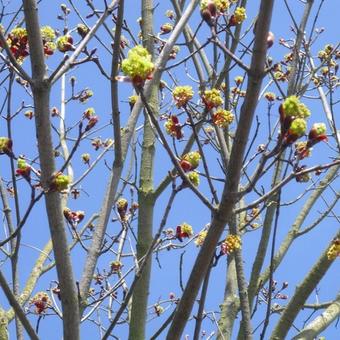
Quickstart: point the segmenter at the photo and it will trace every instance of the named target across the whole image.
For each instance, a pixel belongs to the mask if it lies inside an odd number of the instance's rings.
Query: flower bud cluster
[[[192,226],[184,222],[176,227],[176,237],[181,243],[183,240],[183,238],[188,238],[192,236],[193,234],[193,230]]]
[[[214,89],[206,90],[201,94],[201,96],[202,100],[205,105],[207,110],[212,110],[210,109],[216,108],[222,105],[223,103],[223,101],[220,90],[213,88]]]
[[[241,24],[247,17],[246,13],[246,9],[243,7],[237,7],[231,17],[229,22],[229,26],[233,26]]]
[[[84,211],[73,211],[70,209],[66,207],[63,211],[64,216],[69,223],[74,227],[75,227],[84,219],[85,215]]]
[[[39,314],[39,315],[46,312],[47,309],[51,307],[52,303],[47,293],[42,291],[37,293],[36,293],[33,298],[30,299],[30,304],[35,306],[35,313]]]
[[[73,40],[72,36],[68,35],[65,35],[61,36],[57,39],[56,44],[58,50],[63,53],[75,50],[75,48],[73,45]]]
[[[4,154],[11,155],[12,153],[12,140],[6,137],[0,137],[0,154]]]
[[[143,47],[141,45],[137,45],[128,52],[128,57],[122,61],[122,70],[125,75],[130,77],[132,81],[135,85],[143,85],[145,80],[149,78],[154,69],[154,65],[151,60],[151,56],[147,50]]]
[[[221,245],[221,252],[222,254],[226,254],[228,255],[235,251],[236,249],[240,249],[241,247],[241,238],[237,235],[235,235],[229,234]]]
[[[69,184],[70,184],[70,180],[69,176],[62,174],[64,173],[58,172],[57,175],[56,173],[52,182],[51,189],[54,190],[61,192],[67,189]]]
[[[176,86],[172,92],[173,98],[177,107],[178,108],[185,107],[189,101],[193,98],[194,93],[192,87],[190,86]]]
[[[117,261],[113,261],[110,263],[111,273],[117,273],[121,270],[122,266],[123,266],[121,262],[116,260]]]
[[[212,115],[212,120],[215,125],[221,128],[226,128],[232,123],[234,119],[234,114],[230,111],[221,109],[217,109]]]
[[[42,40],[43,42],[44,52],[45,56],[49,56],[53,54],[56,48],[55,40],[56,36],[54,29],[49,26],[43,26],[40,31],[41,31]]]
[[[17,161],[17,165],[16,174],[19,176],[21,176],[27,180],[30,181],[30,177],[31,169],[30,165],[27,164],[24,158],[19,157]]]
[[[188,172],[193,170],[197,168],[199,164],[199,162],[201,158],[200,153],[197,151],[191,151],[183,156],[180,162],[180,164],[184,172]]]
[[[195,187],[199,186],[200,180],[199,174],[195,171],[192,171],[187,174],[187,175],[190,181]]]
[[[122,197],[117,200],[116,205],[118,213],[122,221],[126,221],[127,215],[128,201],[124,198]]]
[[[167,120],[164,125],[165,129],[167,134],[179,140],[180,139],[184,138],[183,137],[182,127],[177,116],[175,115],[171,115]]]

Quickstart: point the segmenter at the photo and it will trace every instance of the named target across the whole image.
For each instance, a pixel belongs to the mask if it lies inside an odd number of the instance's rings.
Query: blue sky
[[[95,95],[85,104],[71,102],[66,107],[68,127],[77,123],[86,107],[94,107],[100,118],[99,126],[104,128],[97,131],[81,144],[75,155],[74,167],[76,179],[86,170],[86,166],[80,162],[80,155],[85,152],[89,152],[94,160],[100,151],[93,151],[90,138],[99,137],[104,140],[112,136],[112,127],[107,125],[110,119],[110,83],[102,77],[94,64],[87,63],[76,68],[67,74],[67,97],[70,96],[69,78],[74,75],[77,77],[76,89],[91,88]],[[280,283],[288,280],[289,286],[285,292],[290,296],[294,293],[295,287],[309,270],[321,252],[327,245],[337,230],[337,221],[331,216],[304,238],[298,239],[273,277]],[[185,249],[165,251],[159,254],[159,267],[154,257],[149,306],[159,301],[167,300],[170,292],[180,297],[181,291],[179,284],[179,261],[181,253],[185,250],[183,265],[183,274],[184,282],[187,278],[198,250],[192,241]],[[22,286],[32,266],[39,253],[31,246],[41,249],[48,239],[48,228],[43,210],[44,205],[42,200],[33,211],[24,229],[23,246],[20,255],[20,277]],[[109,172],[103,160],[80,186],[81,196],[76,200],[70,199],[68,205],[72,210],[84,210],[86,214],[85,221],[100,208]],[[178,194],[166,226],[172,228],[185,221],[193,226],[195,232],[199,232],[210,220],[210,213],[188,189]],[[16,154],[22,154],[31,159],[36,158],[34,122],[20,115],[15,119],[13,127],[14,150]],[[316,27],[325,29],[311,49],[314,56],[327,43],[338,44],[337,19],[330,13],[337,13],[338,7],[335,1],[327,1],[324,5],[317,22]],[[290,29],[291,23],[283,2],[276,1],[271,29],[276,38],[274,46],[268,52],[275,62],[280,61],[288,51],[277,43],[279,38],[291,39],[293,35]],[[206,310],[219,312],[218,306],[222,301],[224,291],[225,269],[226,257],[222,257],[213,270],[209,288]],[[335,261],[319,288],[318,295],[312,294],[307,302],[328,301],[337,295],[337,285],[339,262]],[[277,245],[283,239],[297,214],[305,203],[308,194],[294,204],[282,207],[279,223]],[[50,25],[62,31],[64,22],[56,19],[56,15],[60,14],[59,1],[52,2],[42,1],[39,8],[41,25]],[[262,229],[244,235],[243,248],[245,271],[248,279]],[[47,316],[40,324],[39,334],[42,338],[59,339],[61,335],[60,321],[54,316]],[[155,182],[156,186],[172,167],[164,149],[158,143],[156,153]],[[319,144],[314,148],[313,155],[305,164],[311,165],[330,161],[329,156],[338,157],[326,144]],[[122,123],[126,122],[130,111],[127,101],[132,92],[132,85],[123,83],[119,86]],[[267,104],[263,99],[255,113],[261,123],[260,131],[254,147],[265,142],[266,134]],[[139,2],[126,1],[127,23],[135,35],[138,30],[136,21],[139,16]],[[292,182],[283,190],[282,201],[287,202],[292,200],[306,188],[306,184]],[[319,101],[311,99],[304,101],[312,111],[309,126],[315,122],[326,121]],[[155,208],[154,227],[158,228],[169,194],[168,188],[158,200]],[[150,308],[150,321],[147,327],[147,338],[152,335],[170,313],[173,307],[156,319]],[[72,254],[76,279],[80,279],[84,258],[84,250],[78,246]],[[164,15],[168,2],[161,1],[155,10],[155,31],[168,20]],[[110,64],[109,54],[105,52],[97,41],[91,40],[89,49],[98,47],[98,54],[104,67],[109,70]],[[82,329],[82,338],[98,338],[98,329],[90,322],[85,322]],[[217,156],[207,147],[208,159],[212,174],[221,177],[221,172],[216,161]],[[14,112],[24,99],[26,104],[31,104],[30,98],[22,91],[16,88],[13,103]],[[51,281],[57,279],[53,271],[42,277],[38,287],[35,291],[49,289]],[[182,84],[193,84],[182,67],[173,72],[173,77]],[[19,186],[21,196],[20,203],[22,207],[27,206],[29,194],[26,183],[21,180]],[[321,199],[303,225],[308,225],[326,207]],[[3,178],[9,179],[9,162],[3,155],[0,159],[0,173]],[[289,1],[293,14],[297,19],[301,17],[303,6],[301,1]],[[248,16],[243,29],[248,28],[257,10],[257,3],[249,3]],[[60,106],[60,81],[52,91],[51,106]],[[100,270],[107,269],[114,256],[110,253],[97,263]],[[62,54],[58,52],[47,61],[51,70],[61,61]],[[116,328],[115,335],[122,339],[127,338],[127,326],[123,325]],[[209,334],[216,329],[215,325],[206,318],[202,328]],[[322,334],[328,339],[335,339],[337,332],[336,328],[332,326]],[[203,43],[210,34],[204,24],[197,35]],[[111,222],[108,227],[108,234],[116,234],[120,227],[117,222]],[[98,34],[106,46],[110,47],[110,39],[102,28]],[[73,10],[68,25],[70,29],[80,22]],[[254,319],[254,327],[261,322],[264,312],[262,305]],[[278,117],[278,102],[273,106],[271,119],[274,123]],[[306,312],[296,320],[295,325],[299,328],[310,312]],[[198,8],[190,23],[192,27],[196,26],[200,18]],[[82,15],[86,16],[90,10],[82,3],[78,6]],[[6,135],[5,119],[0,120],[0,135]],[[194,322],[190,320],[184,334],[192,334]],[[175,62],[187,55],[187,51],[183,46]],[[114,158],[111,150],[105,157],[109,166]],[[201,191],[209,193],[206,182],[202,179]],[[164,75],[164,80],[173,88],[173,83],[169,75]],[[129,185],[123,195],[130,200],[131,194]],[[267,176],[263,183],[268,190],[271,176]],[[171,100],[170,92],[165,90],[165,103]],[[331,201],[332,194],[328,192],[323,196],[327,202]],[[131,258],[123,262],[126,270],[132,263]],[[249,204],[256,196],[252,193],[245,201]],[[128,173],[131,152],[123,174]],[[10,6],[16,9],[19,1],[11,1]],[[138,142],[142,142],[142,136],[140,132],[135,136]],[[188,62],[188,73],[193,74],[192,65]],[[107,24],[109,28],[113,28],[113,23],[109,17]],[[71,137],[75,138],[77,129],[73,129],[70,133]],[[239,75],[240,71],[233,70],[232,77]],[[102,2],[96,1],[95,5],[102,8]],[[28,59],[23,66],[29,71]],[[34,325],[36,317],[31,315],[30,319]],[[56,118],[53,122],[57,127],[60,122]],[[222,183],[217,183],[218,190],[222,190]],[[3,305],[6,306],[6,300],[0,295]],[[212,50],[210,46],[207,52],[212,57]],[[89,24],[93,24],[95,19],[90,17]],[[3,88],[0,92],[2,99],[5,93]],[[136,200],[136,193],[134,189],[132,199]],[[62,164],[62,160],[57,158],[57,164]],[[247,39],[251,39],[253,33],[249,33]],[[274,87],[268,90],[278,93]],[[269,331],[276,323],[271,322]],[[317,1],[313,11],[320,5]],[[194,100],[198,100],[197,89]],[[137,163],[141,157],[137,152]],[[8,271],[7,263],[3,270]],[[5,27],[8,19],[4,18]],[[185,144],[181,142],[179,149]],[[336,181],[333,188],[337,189]],[[182,36],[178,42],[183,42]],[[120,290],[117,298],[121,297]],[[188,129],[185,136],[189,136]],[[133,227],[136,232],[135,221]],[[140,119],[139,126],[143,123]]]

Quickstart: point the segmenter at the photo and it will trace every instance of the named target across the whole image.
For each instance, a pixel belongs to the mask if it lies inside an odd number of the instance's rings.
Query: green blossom
[[[40,32],[41,30],[41,35],[44,42],[51,42],[56,38],[55,31],[49,26],[42,26]]]
[[[154,65],[151,60],[151,56],[147,50],[143,46],[137,45],[128,52],[128,57],[122,61],[122,70],[124,74],[132,78],[133,82],[137,78],[144,80],[151,74],[154,68]]]
[[[70,182],[70,180],[69,176],[65,175],[61,173],[57,173],[54,179],[54,185],[56,190],[59,191],[63,191],[67,189]]]
[[[293,120],[289,129],[289,133],[296,136],[300,137],[305,134],[307,128],[307,124],[304,118],[297,118]]]
[[[197,187],[199,185],[200,181],[199,174],[197,172],[193,171],[191,172],[189,172],[188,175],[187,175],[190,181],[193,185]]]

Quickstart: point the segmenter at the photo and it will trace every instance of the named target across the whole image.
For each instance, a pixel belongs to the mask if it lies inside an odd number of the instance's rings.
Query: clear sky
[[[103,149],[95,151],[90,142],[98,136],[103,140],[112,138],[110,91],[110,82],[101,75],[94,63],[87,63],[76,67],[66,75],[66,98],[71,97],[70,76],[76,76],[76,91],[89,87],[95,94],[85,105],[73,100],[66,107],[66,125],[73,128],[86,108],[94,107],[100,120],[94,132],[83,141],[75,154],[73,163],[76,180],[88,167],[79,160],[83,153],[90,153],[93,161]],[[164,250],[153,258],[153,265],[149,304],[150,308],[147,338],[151,336],[171,313],[173,305],[164,302],[165,312],[158,318],[151,307],[160,301],[168,300],[171,292],[177,297],[181,295],[179,271],[180,258],[184,252],[182,270],[184,285],[198,251],[193,241],[186,246],[178,249]],[[281,285],[285,280],[290,284],[284,292],[289,296],[293,294],[296,286],[306,274],[337,231],[338,221],[331,215],[308,235],[297,240],[273,277]],[[23,285],[36,258],[48,239],[48,228],[42,199],[32,212],[25,226],[20,254],[20,280]],[[73,210],[85,210],[85,222],[100,208],[114,154],[110,150],[94,170],[78,187],[82,191],[79,200],[69,199],[68,206]],[[188,189],[180,193],[175,202],[167,223],[167,228],[174,228],[183,221],[189,223],[197,234],[210,220],[210,213]],[[311,184],[293,182],[283,189],[282,200],[285,204],[281,209],[278,230],[277,247],[286,235],[296,216],[304,205],[310,193],[302,194]],[[327,42],[336,45],[339,41],[339,32],[336,14],[339,8],[337,1],[325,1],[316,23],[316,28],[324,30],[310,50],[314,57]],[[283,1],[276,1],[271,29],[275,36],[275,43],[268,53],[273,59],[273,63],[281,61],[288,50],[278,43],[280,38],[293,39],[292,22]],[[33,160],[37,157],[34,122],[23,116],[24,109],[15,119],[13,127],[14,152]],[[205,311],[215,311],[218,320],[219,304],[223,301],[226,257],[222,257],[212,272]],[[335,298],[339,284],[339,260],[335,262],[316,291],[310,296],[308,303],[324,302]],[[163,78],[171,89],[177,83],[194,86],[195,94],[193,101],[199,102],[198,89],[195,83],[196,76],[190,61],[185,68],[181,66]],[[50,25],[62,33],[64,22],[55,18],[61,13],[59,6],[61,1],[51,1],[42,0],[39,5],[41,25]],[[90,42],[88,50],[97,48],[97,53],[104,69],[109,73],[111,63],[109,54],[102,45],[111,50],[111,39],[103,27],[98,34],[98,40],[94,39]],[[244,263],[247,279],[249,276],[262,228],[245,234],[243,244]],[[47,316],[40,321],[39,333],[42,339],[61,339],[61,321],[55,316]],[[267,142],[267,103],[262,98],[256,112],[260,126],[256,140],[250,154],[254,154],[258,145]],[[155,185],[158,185],[172,167],[165,150],[157,143],[155,174]],[[309,166],[330,161],[332,157],[339,157],[329,145],[320,143],[314,148],[312,157],[305,162]],[[135,37],[139,29],[136,22],[140,14],[140,1],[126,0],[126,21]],[[118,86],[122,123],[126,123],[130,110],[127,99],[133,93],[131,84],[122,83]],[[312,113],[308,125],[326,120],[320,103],[313,92],[305,101]],[[330,189],[324,195],[302,226],[308,226],[330,203],[334,196]],[[160,1],[155,9],[155,32],[159,32],[159,27],[168,20],[164,14],[167,9],[171,9],[170,1]],[[78,245],[72,253],[76,280],[80,279],[86,252]],[[170,192],[168,188],[158,200],[155,208],[154,227],[158,228]],[[207,145],[206,150],[212,175],[222,179],[222,173],[217,161],[218,155]],[[18,109],[23,101],[27,105],[33,105],[29,95],[15,87],[12,112]],[[55,270],[43,275],[35,292],[49,289],[56,278]],[[99,337],[98,329],[88,320],[82,327],[82,339],[94,339]],[[19,180],[20,202],[23,212],[28,203],[30,194],[26,182]],[[242,29],[246,32],[258,10],[258,2],[250,2],[247,11],[248,17]],[[303,1],[288,1],[295,19],[299,22],[303,8]],[[98,263],[98,270],[109,269],[109,263],[116,258],[113,252],[108,252]],[[132,170],[128,183],[134,181],[134,155],[130,153],[124,171],[124,177]],[[0,176],[9,181],[9,161],[0,155]],[[60,107],[60,81],[53,86],[51,106]],[[46,61],[51,72],[63,57],[59,51]],[[206,317],[202,327],[208,335],[217,330],[215,323]],[[137,198],[135,189],[127,184],[122,195],[130,201]],[[262,322],[265,309],[262,303],[253,319],[254,328]],[[165,89],[161,112],[166,114],[171,98],[170,91]],[[84,19],[90,11],[83,1],[73,1]],[[202,44],[209,36],[208,25],[204,24],[197,33]],[[114,334],[121,339],[127,339],[127,325],[116,327]],[[336,339],[338,332],[334,325],[321,334],[328,339]],[[71,31],[80,21],[73,9],[67,24]],[[296,320],[294,324],[299,329],[311,313],[305,310]],[[109,222],[108,234],[114,235],[121,229],[118,221]],[[279,102],[275,102],[270,117],[273,125],[278,118]],[[200,21],[198,8],[189,25],[195,29]],[[174,64],[188,54],[187,49],[182,45]],[[19,7],[20,1],[11,1],[5,12],[10,12]],[[0,119],[0,136],[6,135],[7,131],[5,119]],[[190,320],[185,332],[192,339],[194,320]],[[308,34],[320,1],[316,1],[308,28]],[[202,176],[200,189],[208,195],[209,189]],[[269,174],[261,184],[268,190],[272,178]],[[133,264],[131,257],[123,260],[126,271]],[[77,127],[69,131],[70,143],[77,135]],[[137,149],[142,141],[142,133],[138,132],[135,138]],[[231,73],[231,78],[243,74],[236,67]],[[246,204],[257,198],[256,193],[246,197]],[[115,26],[109,17],[105,23],[110,30]],[[102,9],[103,1],[93,1],[94,5]],[[253,36],[250,30],[244,41],[248,43]],[[7,306],[5,298],[0,293],[1,305]],[[210,45],[206,50],[210,59],[213,53]],[[280,95],[272,84],[268,90]],[[87,19],[89,26],[95,22],[95,17]],[[27,59],[22,66],[29,71],[29,63]],[[221,191],[223,182],[216,182],[217,189]],[[19,23],[23,16],[21,12],[14,22]],[[136,151],[137,167],[140,160],[140,152]],[[0,94],[3,101],[6,92],[2,87]],[[10,15],[5,17],[3,23],[6,28]],[[135,220],[132,224],[132,230],[136,232],[137,224]],[[53,124],[57,128],[60,121],[55,117]],[[276,323],[271,321],[267,335]],[[37,317],[31,315],[30,319],[34,325]],[[133,233],[129,233],[130,241],[134,244]],[[8,273],[9,266],[6,262],[3,269]],[[57,165],[62,165],[62,159],[57,157]],[[74,31],[75,44],[80,40]],[[172,241],[178,246],[187,242]],[[185,137],[190,136],[189,129],[185,129]],[[178,145],[179,151],[185,143],[180,141]],[[256,168],[254,164],[249,167],[249,173]],[[127,242],[126,252],[131,253],[130,246]],[[122,291],[118,290],[118,301],[122,296]],[[337,190],[338,184],[336,179],[333,190]],[[301,199],[291,204],[299,194]],[[285,300],[273,301],[285,305]],[[279,315],[274,315],[270,321],[278,319]],[[13,322],[9,331],[14,334]],[[131,47],[133,43],[125,31]],[[185,40],[180,36],[179,44]],[[336,145],[331,138],[329,144]],[[176,113],[173,105],[171,113]],[[235,110],[237,116],[240,107]],[[144,123],[140,119],[138,126]],[[313,175],[313,181],[319,180]],[[131,274],[127,281],[131,283]],[[244,60],[249,63],[247,55]],[[258,330],[255,339],[260,335]],[[2,254],[1,261],[6,258]],[[1,238],[5,237],[2,230]],[[265,80],[263,86],[269,83]]]

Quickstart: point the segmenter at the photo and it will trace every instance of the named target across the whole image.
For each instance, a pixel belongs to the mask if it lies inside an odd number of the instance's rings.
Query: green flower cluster
[[[191,151],[183,156],[183,160],[189,162],[192,168],[193,169],[197,168],[199,164],[199,162],[201,158],[200,153],[197,151]]]
[[[218,89],[212,88],[214,89],[206,90],[205,90],[201,96],[204,103],[207,109],[210,110],[213,108],[215,108],[222,105],[223,103],[223,99],[222,99],[220,91]]]
[[[311,115],[310,111],[306,106],[305,104],[301,103],[297,96],[292,95],[294,96],[287,97],[283,103],[283,109],[285,116],[293,116],[297,118],[307,118]]]
[[[327,129],[326,130],[326,125],[323,123],[316,123],[314,124],[313,125],[312,130],[316,132],[314,133],[318,136],[325,134]]]
[[[143,47],[141,45],[137,45],[128,52],[128,57],[122,61],[122,70],[124,74],[132,78],[132,81],[141,80],[146,80],[150,75],[154,69],[154,65],[151,60],[151,56],[147,50]]]
[[[25,159],[19,157],[17,161],[17,165],[18,169],[25,169],[27,167],[27,163],[26,163]]]
[[[229,8],[230,4],[231,3],[227,0],[202,0],[200,4],[201,9],[203,10],[207,8],[210,5],[216,6],[216,8],[219,12],[223,12],[227,10]]]
[[[41,34],[43,41],[48,42],[53,42],[56,37],[56,35],[54,29],[49,26],[45,26],[41,27]]]
[[[239,24],[243,22],[247,17],[246,13],[246,9],[242,7],[237,7],[235,10],[234,15],[234,19],[237,24]]]
[[[304,118],[297,118],[293,120],[289,129],[289,133],[295,136],[300,137],[304,135],[307,129],[307,124]]]
[[[200,181],[199,174],[197,172],[193,171],[192,171],[187,174],[189,175],[187,175],[190,181],[193,185],[197,187],[199,185]]]
[[[12,140],[6,137],[0,137],[0,154],[6,154],[11,153],[12,149]]]
[[[184,106],[188,103],[188,101],[192,99],[194,94],[193,90],[191,86],[178,86],[173,89],[172,94],[177,107],[180,108]]]
[[[60,192],[65,190],[67,189],[69,184],[70,184],[70,180],[69,176],[65,175],[61,173],[59,173],[55,175],[54,181],[53,183],[56,190]]]

